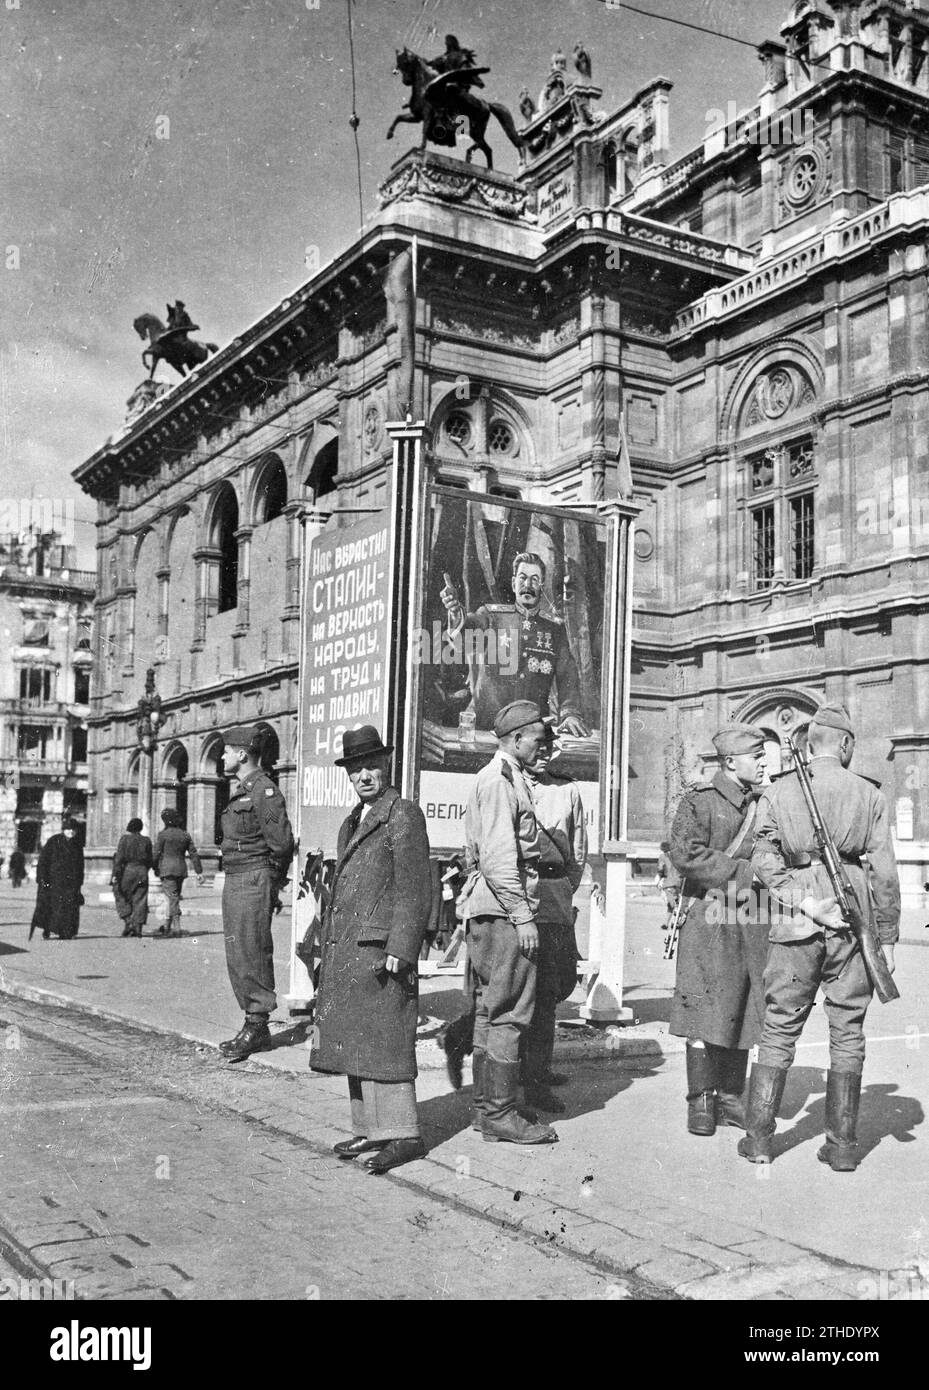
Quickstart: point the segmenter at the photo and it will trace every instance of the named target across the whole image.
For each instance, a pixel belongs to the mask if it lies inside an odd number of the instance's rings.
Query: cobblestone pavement
[[[78,1299],[583,1299],[622,1298],[642,1291],[552,1246],[546,1236],[516,1235],[453,1205],[335,1159],[326,1149],[270,1128],[256,1116],[280,1090],[293,1093],[295,1078],[258,1069],[232,1071],[213,1054],[199,1055],[191,1045],[38,1005],[4,1000],[0,1004],[0,1297],[14,1298],[16,1279],[27,1276],[70,1282]]]

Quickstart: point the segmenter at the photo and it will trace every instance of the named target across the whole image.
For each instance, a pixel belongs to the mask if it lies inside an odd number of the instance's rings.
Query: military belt
[[[552,880],[565,879],[568,877],[566,868],[562,865],[556,864],[539,864],[538,869],[538,875],[540,879],[548,879]]]
[[[788,868],[805,868],[815,864],[824,864],[822,857],[816,850],[809,852],[795,852],[785,853],[785,860]],[[860,855],[840,854],[839,858],[843,864],[859,867],[863,867]]]

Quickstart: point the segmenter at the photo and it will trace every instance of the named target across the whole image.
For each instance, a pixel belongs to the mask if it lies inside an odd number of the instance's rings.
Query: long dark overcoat
[[[41,849],[36,869],[37,895],[32,921],[34,929],[46,931],[63,938],[77,936],[84,869],[83,851],[77,840],[68,840],[62,833],[51,837]]]
[[[753,797],[732,779],[718,771],[711,786],[685,794],[678,808],[670,835],[670,858],[683,879],[681,894],[696,898],[681,929],[677,954],[676,987],[670,1015],[670,1033],[728,1048],[749,1048],[759,1040],[764,1017],[763,973],[768,949],[768,920],[759,921],[757,890],[751,893],[753,832],[748,832],[734,857],[724,852],[737,836]]]
[[[389,1082],[410,1081],[416,1078],[415,1041],[418,1012],[417,962],[432,907],[432,885],[425,819],[419,807],[388,788],[360,821],[360,804],[340,827],[337,862],[321,936],[320,986],[316,1015],[318,1039],[311,1057],[312,1069]],[[376,969],[391,954],[412,967],[399,978]]]

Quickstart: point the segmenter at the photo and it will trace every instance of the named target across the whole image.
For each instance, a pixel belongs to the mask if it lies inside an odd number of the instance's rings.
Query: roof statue
[[[464,158],[470,163],[474,150],[479,149],[484,153],[488,169],[493,167],[493,153],[484,136],[491,115],[495,116],[512,144],[520,150],[523,144],[509,109],[505,105],[476,96],[471,88],[484,87],[482,78],[490,68],[476,66],[474,50],[461,47],[454,35],[447,35],[445,53],[428,61],[406,48],[396,53],[396,68],[405,86],[412,88],[410,99],[387,131],[387,139],[392,138],[399,123],[423,124],[421,148],[428,142],[455,149],[458,132],[466,121],[471,142]]]

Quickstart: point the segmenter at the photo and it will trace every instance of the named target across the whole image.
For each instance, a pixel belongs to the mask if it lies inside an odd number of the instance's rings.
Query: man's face
[[[356,794],[363,803],[371,803],[381,795],[388,785],[387,762],[386,757],[370,756],[350,762],[346,767],[350,782]]]
[[[766,753],[763,747],[754,752],[750,752],[731,756],[728,762],[732,772],[741,784],[746,787],[763,784],[766,767]]]
[[[239,769],[240,763],[242,758],[243,750],[236,746],[224,745],[222,756],[222,766],[224,775],[228,777],[236,775]]]
[[[541,603],[543,575],[539,566],[525,562],[521,562],[516,569],[513,579],[513,586],[516,602],[523,608],[531,612],[537,610]]]
[[[535,762],[533,766],[536,771],[544,771],[548,766],[552,758],[554,751],[554,743],[545,735],[539,747]]]
[[[533,767],[537,764],[539,753],[545,738],[545,727],[540,721],[527,726],[516,734],[514,749],[515,755],[522,766],[527,767]]]
[[[854,754],[855,742],[854,736],[850,734],[845,734],[840,744],[839,755],[841,765],[845,768],[849,767]]]
[[[74,828],[69,827],[64,829],[62,833],[66,839],[73,840],[76,836],[76,832]]]

